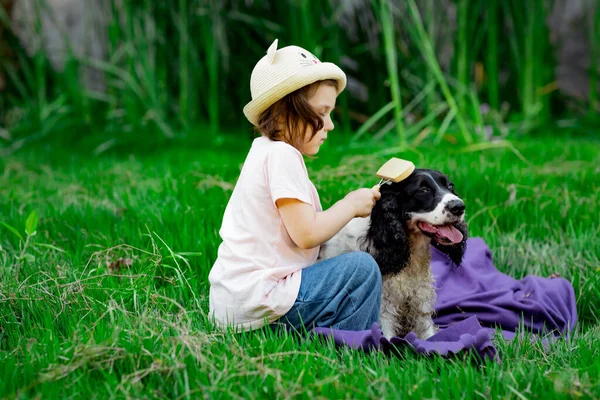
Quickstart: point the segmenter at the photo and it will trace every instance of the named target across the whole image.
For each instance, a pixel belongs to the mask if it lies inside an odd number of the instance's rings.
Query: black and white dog
[[[385,337],[403,336],[412,331],[422,340],[431,336],[437,331],[432,319],[436,298],[430,264],[430,244],[447,254],[455,265],[460,265],[466,247],[467,227],[464,218],[465,204],[455,192],[453,183],[441,172],[427,169],[416,169],[406,180],[381,186],[381,198],[376,204],[370,217],[353,219],[340,232],[321,247],[318,259],[327,259],[350,251],[367,251],[376,259],[382,273],[383,287],[380,322]]]

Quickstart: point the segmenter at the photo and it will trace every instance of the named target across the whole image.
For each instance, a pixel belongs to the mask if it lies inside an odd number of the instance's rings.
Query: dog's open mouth
[[[432,237],[440,244],[444,245],[448,245],[460,243],[463,239],[463,235],[455,226],[451,224],[441,225],[433,225],[423,221],[419,221],[417,225],[422,231]]]

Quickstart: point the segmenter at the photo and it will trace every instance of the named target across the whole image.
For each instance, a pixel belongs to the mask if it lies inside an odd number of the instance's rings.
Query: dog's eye
[[[426,193],[430,192],[430,188],[426,187],[422,187],[418,189],[417,193]]]
[[[450,190],[454,190],[455,188],[454,184],[452,183],[448,183],[447,188]]]

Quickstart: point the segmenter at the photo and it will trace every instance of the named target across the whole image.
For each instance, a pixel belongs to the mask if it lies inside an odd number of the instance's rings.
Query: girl
[[[277,50],[277,39],[253,70],[250,81],[252,101],[244,107],[244,114],[262,136],[254,140],[224,214],[220,235],[222,239],[217,259],[209,275],[210,287],[210,313],[220,327],[233,326],[244,331],[255,329],[277,321],[297,330],[325,327],[348,330],[365,330],[378,321],[381,296],[381,276],[377,264],[369,254],[362,252],[349,253],[315,264],[320,246],[332,237],[353,218],[368,216],[380,195],[378,188],[354,190],[326,211],[322,210],[317,191],[309,179],[303,157],[316,155],[334,126],[330,116],[338,95],[346,86],[346,76],[340,68],[331,63],[321,63],[314,55],[295,45]]]

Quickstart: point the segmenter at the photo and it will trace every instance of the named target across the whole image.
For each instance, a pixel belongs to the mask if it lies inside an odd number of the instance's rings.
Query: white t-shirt
[[[308,175],[302,154],[292,146],[284,142],[272,141],[264,136],[254,140],[224,214],[220,234],[222,242],[218,250],[218,257],[209,274],[210,290],[210,312],[219,326],[234,326],[243,330],[256,329],[264,325],[266,319],[269,324],[287,313],[293,305],[299,292],[302,269],[313,264],[317,259],[319,247],[305,250],[298,247],[289,236],[275,203],[280,198],[294,198],[311,205],[317,213],[322,210],[318,194]]]

